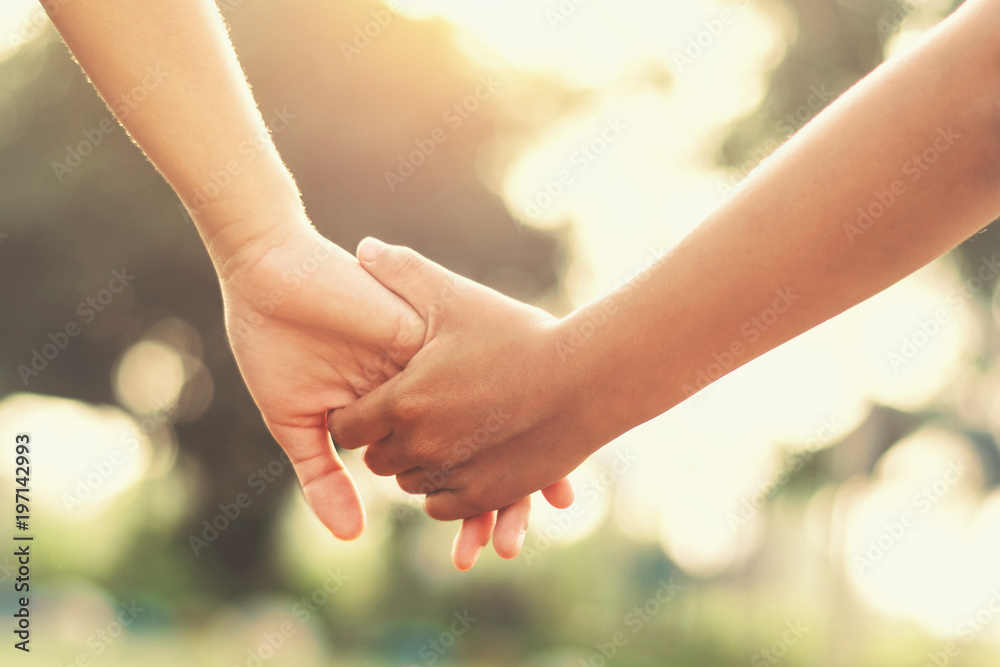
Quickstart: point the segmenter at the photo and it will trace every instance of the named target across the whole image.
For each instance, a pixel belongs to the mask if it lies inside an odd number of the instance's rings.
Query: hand
[[[362,502],[351,477],[333,449],[326,427],[326,411],[348,404],[398,372],[425,340],[426,324],[404,301],[378,284],[352,256],[318,234],[304,220],[290,231],[276,225],[273,234],[252,243],[232,244],[241,248],[234,254],[220,242],[208,244],[219,269],[226,311],[226,327],[239,367],[268,428],[292,461],[309,505],[324,525],[339,539],[354,539],[364,531],[365,517]],[[461,569],[469,569],[494,530],[495,512],[466,521],[456,540],[453,558]],[[501,521],[498,543],[514,545],[519,534],[516,528]],[[508,516],[526,524],[530,501],[526,500]]]
[[[527,495],[540,489],[552,505],[564,507],[572,503],[572,491],[563,477],[578,466],[592,451],[580,443],[592,444],[573,408],[578,385],[557,353],[558,321],[543,311],[515,301],[450,272],[409,250],[366,239],[358,251],[362,266],[382,284],[408,301],[429,327],[424,345],[401,373],[355,403],[330,414],[330,427],[337,444],[349,449],[369,445],[364,460],[376,475],[394,475],[405,492],[427,494],[425,508],[430,516],[444,521],[481,515],[465,523],[456,543],[456,555],[470,544],[487,540],[492,511],[501,508],[494,544],[509,555],[509,531],[527,521]]]
[[[426,325],[404,301],[381,286],[349,254],[314,231],[305,219],[301,225],[277,226],[271,235],[241,246],[235,254],[218,263],[225,307],[226,327],[239,368],[270,432],[288,455],[299,478],[306,499],[318,518],[339,539],[354,539],[364,531],[364,509],[355,486],[330,441],[325,422],[328,410],[349,404],[399,372],[423,343]]]

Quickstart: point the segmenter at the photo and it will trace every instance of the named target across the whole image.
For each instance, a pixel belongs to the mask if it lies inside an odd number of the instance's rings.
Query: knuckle
[[[396,402],[393,411],[394,421],[406,425],[412,425],[419,421],[426,412],[428,405],[426,400],[419,394],[412,393],[408,393],[399,397]]]
[[[401,246],[397,246],[396,250],[397,256],[397,273],[414,277],[419,277],[420,273],[424,270],[426,261],[421,255],[409,247]]]
[[[441,456],[437,448],[432,441],[425,437],[416,437],[411,439],[407,448],[407,452],[410,458],[413,462],[424,470],[425,476],[430,474],[430,470],[439,470],[445,467]]]
[[[438,521],[447,521],[454,520],[455,517],[450,516],[452,513],[444,503],[439,502],[430,495],[425,502],[425,513],[431,518]]]
[[[462,518],[491,511],[497,509],[492,501],[491,495],[486,491],[477,486],[471,489],[463,489],[460,493],[462,505],[465,510],[464,516]]]
[[[409,494],[416,494],[413,481],[409,475],[400,474],[396,476],[396,482],[400,489]]]
[[[375,474],[379,476],[391,476],[394,472],[393,468],[381,448],[370,444],[366,449],[363,455],[364,464]]]
[[[439,485],[434,483],[431,475],[425,472],[421,475],[421,479],[414,482],[415,485],[419,494],[428,495],[433,493],[439,489]]]

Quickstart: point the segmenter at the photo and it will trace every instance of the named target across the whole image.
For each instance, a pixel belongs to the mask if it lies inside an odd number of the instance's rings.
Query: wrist
[[[602,310],[591,310],[589,306],[551,323],[549,338],[556,368],[552,375],[557,379],[558,410],[577,432],[580,445],[587,457],[635,425],[627,424],[626,413],[621,406],[628,402],[619,400],[622,388],[616,381],[616,371],[608,365],[611,360],[603,351],[602,329],[608,324],[608,314]]]
[[[293,197],[287,196],[265,197],[267,202],[255,197],[251,200],[220,199],[196,210],[189,209],[192,219],[200,234],[219,277],[224,281],[242,267],[253,264],[270,251],[286,243],[290,238],[307,234],[316,234],[297,194]]]
[[[665,385],[657,381],[659,377],[670,374],[659,355],[651,352],[659,347],[657,334],[649,330],[629,298],[630,293],[616,291],[579,309],[557,321],[554,327],[555,352],[564,380],[564,402],[591,444],[589,454],[649,419],[658,415],[677,402],[664,395]]]

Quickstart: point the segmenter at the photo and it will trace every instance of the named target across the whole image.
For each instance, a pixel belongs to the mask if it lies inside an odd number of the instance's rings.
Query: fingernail
[[[475,565],[479,557],[483,550],[483,547],[479,547],[472,555],[470,565],[470,569]]]
[[[522,529],[519,534],[516,543],[517,551],[520,552],[524,542],[526,534],[526,530]]]
[[[379,255],[385,247],[385,244],[378,240],[371,237],[365,237],[359,245],[358,256],[360,261],[367,263],[374,263]]]

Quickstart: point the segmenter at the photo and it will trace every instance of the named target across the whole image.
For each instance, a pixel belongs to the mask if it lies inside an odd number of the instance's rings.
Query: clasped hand
[[[408,249],[366,240],[359,249],[359,262],[307,226],[270,244],[263,240],[221,272],[227,329],[239,367],[269,430],[289,456],[314,514],[340,539],[354,539],[364,531],[365,517],[360,495],[329,439],[346,449],[367,447],[363,460],[376,475],[395,476],[401,489],[426,496],[425,510],[438,520],[464,520],[452,550],[456,568],[468,570],[492,536],[497,554],[510,559],[520,551],[530,512],[530,494],[538,490],[556,507],[568,507],[574,498],[566,477],[584,458],[574,446],[574,420],[567,413],[570,391],[563,391],[555,340],[557,321],[545,312],[510,299],[448,271]]]

